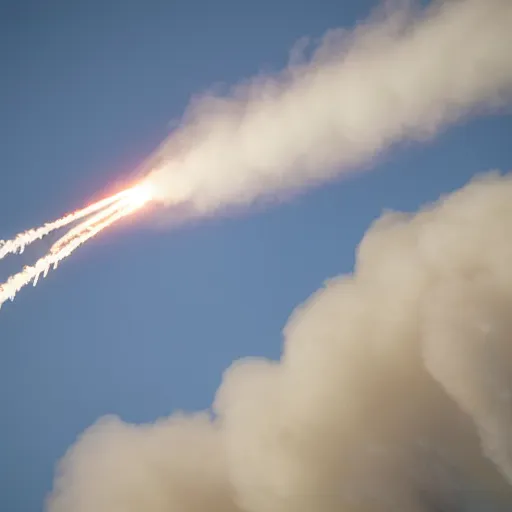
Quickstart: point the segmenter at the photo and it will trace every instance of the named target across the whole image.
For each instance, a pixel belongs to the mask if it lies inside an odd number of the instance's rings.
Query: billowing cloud
[[[175,415],[148,425],[129,425],[116,418],[105,418],[87,430],[62,460],[48,506],[50,512],[290,512],[511,511],[512,503],[512,210],[512,175],[488,174],[415,215],[386,214],[371,227],[358,248],[355,273],[333,279],[294,312],[285,329],[281,361],[254,359],[240,360],[227,371],[210,412],[188,415]]]

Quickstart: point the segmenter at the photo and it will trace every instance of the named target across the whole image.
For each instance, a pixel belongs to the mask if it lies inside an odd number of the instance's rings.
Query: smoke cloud
[[[334,30],[328,32],[308,60],[295,51],[288,69],[274,76],[261,76],[236,86],[225,96],[206,95],[193,102],[179,127],[161,147],[150,164],[157,191],[164,202],[189,201],[198,215],[212,213],[218,208],[247,204],[261,197],[271,198],[334,178],[363,164],[391,145],[406,141],[419,141],[432,136],[442,128],[476,111],[500,108],[510,98],[512,90],[512,30],[512,2],[508,0],[454,0],[434,3],[427,9],[419,9],[412,0],[394,1],[386,4],[352,31]]]
[[[285,512],[508,511],[512,509],[512,241],[512,175],[488,174],[416,215],[386,214],[371,227],[358,248],[354,274],[333,279],[293,313],[284,331],[284,347],[280,362],[251,358],[235,363],[225,374],[211,412],[172,416],[147,425],[129,425],[113,417],[103,419],[86,431],[62,461],[49,502],[49,512]]]
[[[195,414],[176,414],[147,425],[129,425],[114,417],[103,418],[85,432],[61,461],[47,506],[48,512],[369,512],[510,511],[512,505],[512,175],[488,174],[415,215],[387,213],[372,226],[358,248],[354,274],[333,279],[293,313],[285,329],[281,361],[250,359],[236,362],[225,374],[211,410]],[[452,0],[421,10],[402,4],[402,9],[384,9],[352,31],[330,31],[309,61],[294,62],[279,76],[261,77],[235,88],[228,97],[204,97],[191,106],[182,124],[156,155],[157,168],[151,175],[164,202],[187,198],[201,214],[328,180],[364,162],[391,145],[407,140],[421,140],[478,109],[501,107],[512,92],[512,3],[508,0]]]

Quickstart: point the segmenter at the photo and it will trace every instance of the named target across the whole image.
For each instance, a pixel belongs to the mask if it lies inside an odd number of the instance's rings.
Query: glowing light
[[[143,206],[154,199],[154,192],[152,184],[148,180],[135,186],[127,190],[127,194],[125,199],[130,205],[138,208]]]
[[[10,241],[0,241],[0,259],[9,253],[22,252],[25,246],[57,229],[65,226],[78,219],[87,218],[71,229],[53,244],[47,254],[41,258],[32,266],[25,266],[22,271],[9,277],[6,282],[0,285],[0,306],[8,299],[13,300],[18,291],[32,281],[35,287],[42,273],[45,278],[52,265],[55,270],[59,262],[67,257],[81,245],[105,229],[121,219],[139,210],[155,198],[155,190],[153,184],[148,181],[144,181],[78,211],[46,224],[40,228],[29,230],[18,235]]]

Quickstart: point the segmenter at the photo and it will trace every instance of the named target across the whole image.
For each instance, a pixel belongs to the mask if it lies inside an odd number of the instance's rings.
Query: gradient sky
[[[171,229],[165,226],[173,211],[130,221],[87,244],[36,288],[22,291],[13,304],[6,304],[0,314],[0,511],[38,511],[52,483],[55,464],[80,433],[102,415],[114,413],[129,421],[150,421],[179,409],[194,410],[208,407],[224,371],[234,359],[250,355],[279,357],[282,328],[293,309],[332,276],[351,271],[356,247],[367,227],[386,208],[412,210],[464,184],[474,174],[494,168],[512,168],[511,116],[484,117],[450,128],[433,141],[388,152],[363,173],[308,192],[283,204]],[[261,71],[276,70],[284,66],[293,43],[303,36],[319,37],[328,27],[349,26],[367,15],[374,2],[369,0],[216,0],[91,0],[84,2],[57,0],[8,0],[0,6],[0,167],[0,236],[4,238],[75,209],[126,179],[169,132],[172,120],[181,116],[191,96],[221,82],[230,84]],[[41,242],[35,249],[1,262],[1,279],[48,248],[50,242]]]

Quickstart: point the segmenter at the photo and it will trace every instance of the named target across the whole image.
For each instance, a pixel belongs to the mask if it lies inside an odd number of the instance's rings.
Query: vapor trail
[[[23,252],[26,246],[42,238],[52,232],[68,225],[75,221],[85,217],[117,201],[127,194],[127,191],[126,190],[91,205],[87,207],[67,215],[55,221],[44,224],[42,227],[28,230],[17,235],[13,239],[5,241],[0,239],[0,260],[10,253]]]
[[[74,232],[72,238],[66,235],[59,240],[53,245],[48,254],[41,258],[32,266],[27,266],[20,272],[9,277],[5,283],[0,285],[0,308],[7,299],[13,300],[15,296],[21,289],[32,281],[35,287],[41,274],[46,276],[52,265],[56,268],[59,262],[68,256],[84,243],[111,225],[142,207],[143,203],[130,203],[124,204],[121,202],[107,209],[107,210],[83,222],[73,230]]]
[[[81,236],[83,232],[89,230],[93,226],[102,221],[108,218],[115,213],[120,210],[120,208],[128,206],[121,199],[112,205],[104,209],[87,219],[87,221],[82,223],[71,229],[63,236],[54,243],[49,251],[54,253],[60,251],[63,247],[67,245],[74,239]]]
[[[154,159],[158,168],[151,176],[163,201],[189,200],[200,215],[226,206],[249,203],[261,196],[271,196],[331,179],[358,166],[391,145],[408,140],[421,140],[433,135],[445,126],[476,110],[497,108],[510,98],[512,90],[512,30],[512,2],[508,0],[453,0],[442,2],[436,1],[427,9],[414,8],[413,2],[393,2],[402,9],[385,8],[352,31],[334,30],[327,33],[309,61],[293,62],[280,75],[259,77],[235,87],[224,97],[207,96],[191,104],[180,127],[161,147]]]

